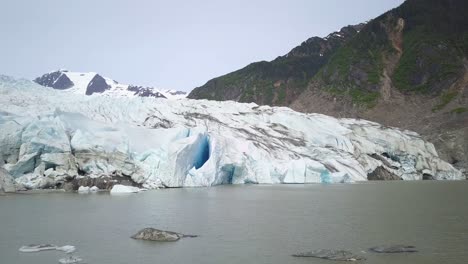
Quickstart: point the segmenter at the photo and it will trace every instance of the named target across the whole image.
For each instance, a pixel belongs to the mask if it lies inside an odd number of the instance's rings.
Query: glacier
[[[339,119],[319,114],[303,114],[284,107],[259,106],[253,103],[220,102],[203,100],[169,100],[137,97],[131,98],[76,95],[41,86],[29,80],[0,76],[0,164],[22,189],[61,188],[65,183],[85,177],[93,179],[107,178],[126,179],[134,186],[149,189],[169,187],[196,187],[226,184],[343,183],[367,181],[367,176],[379,167],[404,180],[421,180],[425,174],[439,180],[462,180],[462,173],[440,158],[432,144],[424,140],[416,133],[383,126],[370,121],[353,119]]]

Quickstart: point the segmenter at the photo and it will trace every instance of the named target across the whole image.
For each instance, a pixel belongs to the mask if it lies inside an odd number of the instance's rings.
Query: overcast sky
[[[270,60],[282,55],[312,36],[324,36],[347,25],[367,21],[400,4],[403,0],[238,0],[234,1],[210,0],[187,1],[171,0],[161,1],[153,0],[2,0],[0,4],[0,73],[31,79],[53,70],[64,68],[74,71],[94,71],[123,83],[151,86],[189,91],[213,78],[241,68],[252,62],[263,60]]]

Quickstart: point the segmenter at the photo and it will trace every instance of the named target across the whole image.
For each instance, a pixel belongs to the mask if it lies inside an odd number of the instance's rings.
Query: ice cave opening
[[[209,136],[205,134],[204,134],[200,140],[200,142],[198,146],[193,165],[195,169],[199,169],[200,168],[209,160],[210,156],[210,149]]]

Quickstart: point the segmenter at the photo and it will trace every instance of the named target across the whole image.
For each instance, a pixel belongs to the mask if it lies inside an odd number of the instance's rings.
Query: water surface
[[[204,264],[265,263],[334,263],[326,260],[293,258],[290,254],[315,249],[346,249],[361,254],[368,259],[364,263],[410,263],[415,264],[468,263],[468,182],[384,182],[359,184],[315,185],[284,185],[264,186],[252,185],[203,188],[159,190],[130,195],[112,196],[106,193],[85,195],[72,193],[17,194],[0,197],[0,264],[45,264],[56,263],[63,254],[58,252],[20,253],[17,248],[27,244],[38,243],[71,244],[78,248],[77,254],[91,264],[126,263],[200,263]],[[143,227],[152,227],[201,236],[197,238],[188,238],[172,243],[153,242],[133,240],[129,237]],[[383,254],[361,253],[373,245],[400,243],[416,246],[421,252],[410,254]]]

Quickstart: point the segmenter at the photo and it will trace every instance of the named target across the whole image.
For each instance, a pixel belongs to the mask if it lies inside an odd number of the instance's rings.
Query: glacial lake
[[[65,254],[54,251],[31,253],[21,253],[17,250],[23,245],[38,243],[69,244],[77,247],[76,254],[90,264],[198,263],[202,264],[293,263],[342,263],[310,258],[293,258],[290,254],[317,249],[347,249],[368,259],[356,263],[406,263],[417,264],[468,263],[468,181],[450,182],[421,181],[417,182],[373,182],[356,184],[268,185],[223,186],[208,188],[170,189],[149,191],[137,194],[112,196],[107,193],[91,194],[64,193],[18,194],[0,196],[0,264],[55,264]],[[168,243],[133,240],[129,237],[145,226],[201,236]],[[370,247],[384,244],[409,244],[417,247],[419,253],[389,254],[362,253]]]

